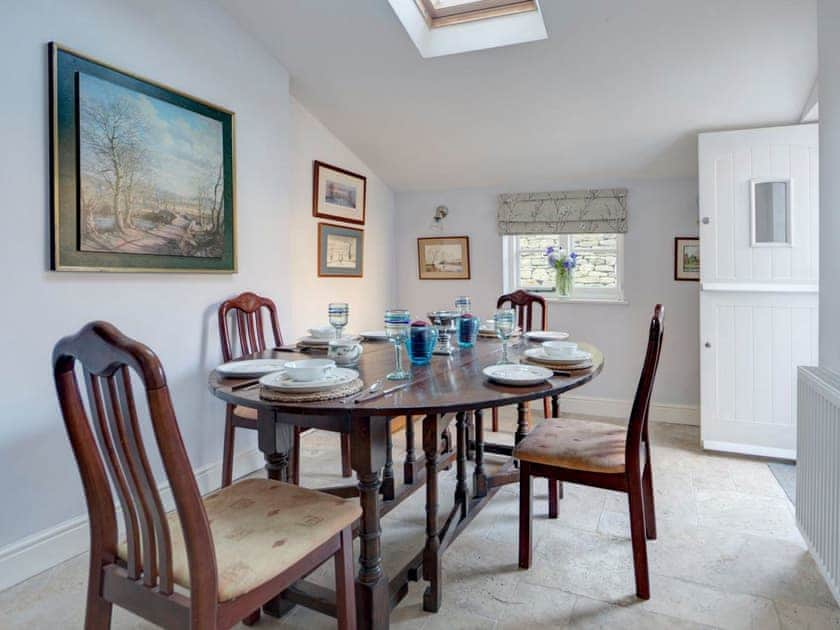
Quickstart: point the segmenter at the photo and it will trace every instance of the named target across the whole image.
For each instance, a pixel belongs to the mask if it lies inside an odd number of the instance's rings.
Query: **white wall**
[[[840,244],[840,179],[837,175],[840,170],[840,4],[835,0],[819,0],[819,80],[820,152],[820,293],[820,366],[840,372],[840,329],[836,324],[840,319],[840,290],[837,285],[840,274],[840,257],[836,256]]]
[[[292,98],[291,106],[292,146],[291,174],[292,178],[291,199],[292,216],[289,228],[290,243],[288,253],[292,291],[299,299],[295,301],[288,329],[293,335],[303,334],[315,323],[327,324],[327,304],[332,301],[346,301],[350,306],[349,330],[381,329],[383,312],[389,307],[394,294],[394,193],[355,155],[298,102]],[[367,176],[366,225],[346,224],[354,228],[363,227],[365,239],[363,278],[317,278],[317,226],[319,222],[338,223],[332,220],[312,217],[312,190],[313,162],[317,159]]]
[[[0,364],[0,506],[0,585],[15,579],[11,571],[38,570],[33,554],[40,536],[65,535],[42,546],[38,563],[55,559],[56,542],[66,545],[62,552],[79,553],[87,543],[84,527],[85,509],[80,481],[57,406],[49,361],[54,342],[93,319],[106,319],[152,347],[162,359],[193,468],[212,471],[203,475],[204,487],[217,483],[222,446],[223,405],[206,391],[207,374],[220,360],[215,317],[218,301],[247,289],[275,297],[288,338],[301,331],[311,314],[322,312],[331,297],[347,298],[353,306],[353,324],[372,323],[387,301],[392,285],[386,278],[390,262],[392,193],[297,104],[290,105],[289,76],[283,66],[215,4],[198,0],[171,2],[164,0],[74,0],[60,3],[38,0],[0,4],[0,73],[5,78],[0,105],[0,187],[3,191],[2,211],[6,224],[0,249],[0,295],[5,296],[0,316],[5,361]],[[50,40],[235,111],[239,273],[234,275],[52,273],[47,271],[49,226],[47,44]],[[366,278],[362,280],[317,281],[315,271],[315,224],[307,191],[311,185],[311,159],[316,158],[366,173],[370,177]],[[253,456],[255,436],[239,431],[236,450]],[[243,463],[259,464],[259,457],[243,457]],[[362,289],[369,301],[358,305]]]
[[[627,401],[634,395],[647,337],[647,329],[654,304],[661,301],[666,307],[665,341],[654,397],[656,402],[696,406],[699,401],[698,316],[698,283],[673,281],[673,236],[697,234],[696,179],[584,182],[552,182],[540,190],[563,190],[591,187],[628,187],[629,231],[626,235],[624,251],[626,305],[555,303],[549,304],[549,326],[554,329],[569,330],[575,339],[592,342],[605,352],[606,362],[603,373],[590,384],[576,391],[575,395]],[[526,190],[467,189],[435,192],[397,193],[399,267],[398,302],[417,316],[438,308],[452,306],[455,296],[464,294],[472,296],[475,312],[487,317],[495,309],[495,301],[502,292],[502,248],[495,221],[498,193],[537,191],[530,187]],[[468,235],[470,239],[472,280],[467,281],[418,281],[416,237],[439,234],[430,230],[434,208],[441,204],[448,206],[451,214],[444,222],[445,235]]]

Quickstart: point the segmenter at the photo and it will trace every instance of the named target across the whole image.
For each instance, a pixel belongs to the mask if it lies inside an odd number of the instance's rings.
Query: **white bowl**
[[[563,359],[573,357],[577,352],[578,344],[574,342],[564,341],[547,341],[542,343],[542,347],[546,355],[550,358]]]
[[[314,338],[319,339],[325,339],[330,338],[335,336],[335,329],[331,326],[326,325],[310,328],[306,331]]]
[[[322,378],[326,376],[334,369],[336,365],[335,361],[327,359],[305,359],[286,363],[284,370],[286,375],[294,381],[314,381]]]

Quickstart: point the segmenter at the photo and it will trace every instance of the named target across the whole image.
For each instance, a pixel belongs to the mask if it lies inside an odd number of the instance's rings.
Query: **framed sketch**
[[[314,161],[313,184],[313,216],[323,218],[364,225],[365,221],[366,197],[366,177],[319,161]]]
[[[419,277],[422,280],[470,279],[469,239],[466,235],[456,237],[418,238],[418,255]]]
[[[50,43],[49,50],[51,136],[51,269],[62,271],[204,272],[233,273],[236,269],[234,186],[234,113]]]
[[[318,276],[323,277],[363,277],[363,256],[364,234],[363,230],[325,223],[318,223]]]
[[[698,237],[675,237],[674,279],[678,281],[700,281],[700,245]]]

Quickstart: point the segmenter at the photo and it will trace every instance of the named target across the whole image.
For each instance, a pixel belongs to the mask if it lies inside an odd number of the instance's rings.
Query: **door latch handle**
[[[706,341],[704,345],[707,348],[711,348],[711,343],[708,341]]]
[[[701,221],[704,225],[708,225],[710,222],[710,217],[706,216],[701,219]]]

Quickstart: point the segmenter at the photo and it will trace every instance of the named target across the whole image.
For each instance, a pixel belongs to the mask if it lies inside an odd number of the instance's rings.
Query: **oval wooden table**
[[[423,579],[430,582],[423,599],[424,610],[438,611],[442,597],[441,554],[503,484],[518,482],[518,472],[512,460],[491,476],[484,472],[484,451],[510,456],[512,445],[484,444],[482,410],[517,404],[516,444],[528,433],[527,405],[531,401],[551,396],[553,413],[557,416],[559,395],[587,383],[602,371],[604,360],[601,351],[581,343],[593,356],[591,368],[565,376],[557,376],[536,387],[507,387],[488,382],[481,369],[498,361],[501,353],[499,341],[480,339],[474,348],[458,350],[451,356],[434,356],[429,366],[411,366],[412,386],[374,400],[358,404],[340,399],[307,403],[290,403],[262,400],[258,386],[232,389],[240,381],[222,378],[214,371],[209,378],[211,393],[229,403],[250,407],[258,410],[258,444],[265,457],[268,477],[287,481],[294,425],[349,434],[351,445],[351,462],[359,484],[319,490],[346,497],[358,496],[363,512],[357,532],[360,538],[360,566],[356,581],[359,628],[388,628],[390,611],[408,591],[408,582]],[[424,548],[396,575],[387,578],[382,569],[380,547],[380,518],[425,482],[426,490],[426,542]],[[335,594],[326,589],[302,580],[264,608],[268,614],[280,615],[297,603],[335,616]],[[395,490],[391,450],[391,417],[422,415],[422,447],[425,458],[414,455],[414,422],[406,422],[406,457],[403,486]],[[384,342],[365,343],[358,371],[366,386],[394,370],[394,347]],[[455,507],[441,527],[438,523],[438,495],[437,472],[455,459],[457,467]],[[313,354],[303,354],[276,349],[245,358],[311,358]],[[455,413],[457,448],[453,451],[451,442],[442,452],[440,441]],[[512,361],[518,361],[524,349],[538,345],[514,339],[508,352]],[[474,449],[473,489],[468,488],[466,466],[467,452]],[[468,414],[473,418],[474,436],[468,435]]]

